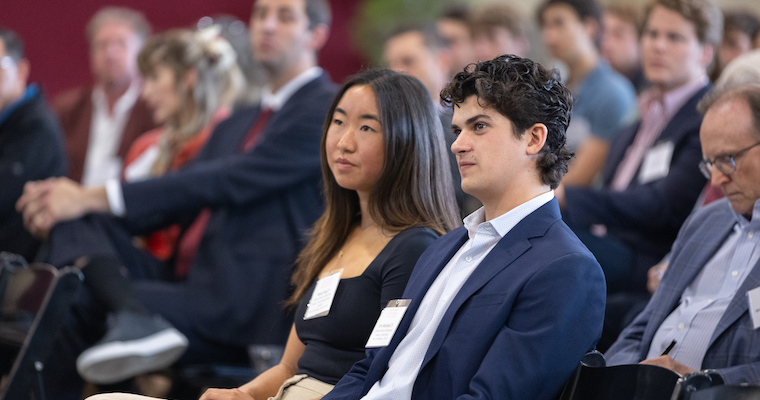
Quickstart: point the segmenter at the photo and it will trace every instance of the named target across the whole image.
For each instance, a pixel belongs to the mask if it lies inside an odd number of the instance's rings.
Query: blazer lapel
[[[748,291],[760,286],[760,260],[752,268],[742,284],[738,289],[725,311],[713,333],[709,344],[708,349],[712,346],[716,339],[724,332],[749,309],[747,294]]]
[[[390,358],[399,344],[406,334],[425,294],[441,271],[468,238],[467,229],[460,227],[437,240],[443,242],[439,245],[442,250],[437,256],[432,256],[423,264],[417,264],[410,277],[408,286],[404,293],[403,298],[412,300],[389,345],[378,351],[367,375],[365,385],[371,385],[380,378],[386,369]]]
[[[556,200],[552,200],[525,218],[503,237],[476,268],[464,284],[452,301],[444,315],[439,325],[427,351],[421,367],[422,370],[435,355],[441,347],[455,316],[464,303],[495,276],[510,265],[529,249],[531,245],[528,239],[543,236],[551,225],[561,218]]]
[[[672,259],[673,268],[668,268],[665,275],[673,275],[672,278],[664,278],[660,286],[650,301],[658,306],[647,326],[642,343],[650,343],[660,325],[675,308],[679,305],[681,297],[687,286],[691,284],[708,261],[712,258],[731,231],[734,223],[730,216],[726,213],[719,213],[709,219],[701,222],[702,226],[709,227],[710,234],[704,241],[689,241],[680,251],[677,259]],[[650,346],[641,346],[642,358],[647,355]]]

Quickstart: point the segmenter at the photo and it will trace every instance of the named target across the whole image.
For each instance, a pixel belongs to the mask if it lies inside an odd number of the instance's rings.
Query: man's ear
[[[30,62],[25,58],[23,58],[16,63],[18,81],[22,88],[26,87],[28,80],[30,72]]]
[[[548,133],[547,127],[542,123],[536,123],[525,131],[523,135],[526,145],[526,154],[531,155],[536,155],[543,147],[546,141]]]
[[[324,46],[328,39],[330,30],[329,26],[325,24],[319,24],[311,30],[311,35],[310,46],[314,51],[318,51]]]

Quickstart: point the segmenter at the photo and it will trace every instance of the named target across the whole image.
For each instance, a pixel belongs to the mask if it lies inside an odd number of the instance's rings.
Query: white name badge
[[[648,150],[643,161],[638,178],[640,183],[645,184],[665,177],[669,174],[669,169],[674,149],[674,145],[672,141],[668,141],[657,145]]]
[[[311,319],[328,315],[336,293],[341,277],[343,269],[335,270],[328,276],[317,281],[311,297],[307,304],[307,308],[304,315],[304,320]]]
[[[382,347],[388,346],[408,307],[410,299],[399,299],[397,300],[391,300],[386,307],[382,311],[365,347],[367,348]]]
[[[749,311],[752,321],[754,330],[760,328],[760,287],[747,291],[747,295],[749,303]]]

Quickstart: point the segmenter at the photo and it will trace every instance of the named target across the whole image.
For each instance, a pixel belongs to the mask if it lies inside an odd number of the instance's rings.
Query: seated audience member
[[[246,347],[253,345],[283,345],[292,320],[282,308],[288,289],[289,269],[303,244],[303,236],[323,211],[319,150],[321,125],[336,90],[326,74],[316,65],[317,53],[328,37],[330,18],[329,4],[323,0],[256,0],[252,11],[251,30],[254,55],[267,72],[268,82],[261,105],[239,110],[220,123],[195,161],[177,172],[139,182],[109,184],[108,188],[83,188],[63,179],[28,184],[16,207],[24,212],[28,228],[41,235],[50,229],[51,259],[56,266],[75,261],[82,266],[87,288],[75,302],[76,313],[69,319],[55,348],[55,366],[46,366],[46,385],[50,396],[80,396],[81,386],[74,363],[81,352],[101,340],[77,361],[80,372],[89,380],[108,383],[170,364],[188,346],[181,362],[193,363],[247,361]],[[189,262],[187,279],[183,282],[166,282],[166,265],[131,246],[131,236],[163,228],[174,223],[194,221],[203,208],[210,209],[185,231],[178,245],[197,250]],[[153,316],[160,315],[176,328],[171,328]],[[107,312],[113,317],[105,337]],[[135,345],[148,341],[156,346]],[[120,217],[97,214],[110,212]],[[278,18],[285,13],[292,18]]]
[[[567,86],[573,94],[574,100],[572,120],[567,132],[568,145],[576,156],[563,180],[565,185],[591,186],[603,166],[609,150],[610,142],[621,129],[633,122],[636,113],[634,88],[629,81],[613,70],[600,56],[597,47],[602,31],[602,12],[595,0],[546,0],[539,9],[538,16],[544,42],[552,55],[564,63],[568,69]]]
[[[760,335],[756,329],[757,317],[752,311],[758,307],[757,288],[760,277],[760,191],[760,125],[760,85],[750,84],[706,97],[699,108],[706,111],[700,131],[703,159],[699,167],[714,185],[720,187],[727,197],[695,211],[684,224],[673,246],[669,265],[658,288],[644,310],[620,336],[606,354],[608,365],[642,362],[662,366],[683,374],[703,369],[712,370],[727,383],[760,383]],[[670,343],[675,343],[668,355],[660,355]]]
[[[436,29],[438,33],[444,40],[448,49],[452,59],[449,77],[453,77],[457,73],[463,69],[469,64],[476,61],[473,51],[472,37],[469,20],[470,16],[468,7],[464,4],[455,4],[445,9],[441,16],[436,20]]]
[[[613,141],[603,171],[603,186],[598,189],[560,186],[557,196],[563,208],[563,217],[595,255],[604,269],[610,294],[621,291],[644,292],[647,270],[662,259],[669,249],[681,225],[693,208],[706,181],[696,167],[701,157],[698,132],[701,119],[695,105],[710,87],[706,72],[722,33],[722,15],[716,5],[707,0],[656,0],[648,6],[642,40],[642,56],[645,75],[652,85],[639,99],[641,121],[622,131]]]
[[[69,161],[69,178],[88,186],[103,185],[108,179],[117,178],[122,168],[122,161],[134,140],[140,135],[157,126],[151,117],[152,112],[144,100],[140,99],[141,85],[137,65],[137,55],[150,32],[150,26],[142,13],[123,7],[106,7],[97,12],[88,23],[86,31],[90,49],[90,67],[95,81],[93,85],[73,89],[58,96],[54,102],[54,108],[62,124]]]
[[[523,57],[528,53],[530,46],[522,13],[510,6],[503,3],[482,5],[473,10],[470,23],[473,41],[474,58],[471,62],[490,60],[500,55],[509,54]]]
[[[453,188],[436,110],[423,85],[415,79],[386,70],[369,70],[349,78],[333,103],[323,132],[322,151],[326,211],[315,226],[309,243],[301,254],[293,279],[295,290],[288,303],[298,307],[284,356],[281,363],[237,390],[210,389],[200,400],[237,399],[282,399],[313,398],[326,394],[353,365],[364,357],[365,346],[378,316],[389,301],[401,298],[408,279],[419,256],[438,236],[460,224],[451,193]],[[314,300],[325,294],[316,287],[329,281],[337,282],[329,292],[335,297],[320,307]],[[90,400],[120,399],[120,394],[96,396]]]
[[[724,28],[722,41],[716,54],[715,64],[712,73],[713,81],[716,81],[721,74],[724,68],[732,61],[741,55],[746,53],[753,49],[753,38],[756,33],[760,31],[760,20],[753,12],[746,10],[724,13]]]
[[[640,42],[641,30],[643,24],[640,5],[632,3],[614,3],[605,7],[603,15],[603,29],[600,48],[601,55],[607,60],[612,68],[630,80],[638,94],[649,86],[642,69],[641,60]]]
[[[513,399],[553,399],[586,351],[592,349],[601,332],[605,291],[603,274],[593,257],[562,221],[551,189],[560,181],[572,154],[565,148],[564,132],[570,117],[571,98],[555,70],[550,72],[532,61],[511,56],[504,56],[472,66],[468,72],[459,73],[441,94],[454,113],[452,128],[458,137],[451,149],[458,157],[464,190],[480,199],[485,206],[466,218],[465,225],[437,240],[419,259],[401,299],[386,309],[388,316],[377,321],[380,327],[398,322],[397,328],[370,338],[366,359],[357,363],[323,399],[450,399],[463,397]],[[402,314],[395,305],[407,307]]]
[[[405,73],[418,79],[425,85],[431,98],[437,102],[441,91],[449,79],[449,72],[451,68],[451,55],[445,47],[445,42],[433,27],[415,26],[401,28],[395,32],[385,41],[383,55],[384,63],[391,69],[395,71]],[[456,159],[453,153],[447,151],[453,176],[457,203],[463,217],[481,206],[478,201],[464,193],[461,188],[461,180]],[[439,115],[448,149],[456,138],[451,131],[451,113],[439,107]]]
[[[153,119],[164,126],[141,135],[133,144],[125,159],[124,177],[125,181],[136,181],[158,176],[177,169],[194,159],[209,138],[215,126],[229,115],[231,106],[244,86],[244,79],[236,62],[235,52],[227,41],[218,35],[218,28],[207,28],[197,32],[186,30],[175,30],[150,38],[138,56],[138,64],[144,80],[143,96],[154,111]],[[147,236],[143,245],[160,260],[168,260],[174,253],[174,246],[179,234],[179,225]],[[174,271],[183,277],[187,271]]]
[[[61,129],[54,115],[47,105],[37,84],[26,85],[30,68],[29,61],[25,58],[23,44],[20,38],[15,32],[0,27],[0,250],[20,254],[31,262],[36,256],[40,243],[25,230],[21,214],[14,209],[14,204],[22,194],[24,185],[27,181],[65,175],[66,171],[66,162]]]

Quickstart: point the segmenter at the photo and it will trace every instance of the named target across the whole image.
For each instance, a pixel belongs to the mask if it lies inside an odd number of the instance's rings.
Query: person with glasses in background
[[[605,355],[608,366],[640,362],[662,366],[683,374],[706,369],[716,379],[732,384],[747,383],[760,384],[760,332],[756,329],[760,323],[760,314],[753,312],[760,306],[760,179],[760,84],[748,84],[706,96],[699,106],[704,115],[700,136],[703,158],[698,167],[712,185],[720,188],[725,197],[695,211],[685,222],[671,251],[670,264],[659,286],[643,312],[627,327]],[[672,348],[668,355],[660,355],[667,346]]]

